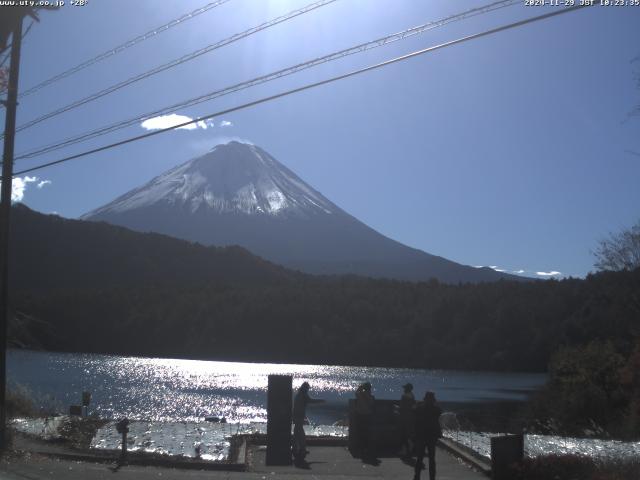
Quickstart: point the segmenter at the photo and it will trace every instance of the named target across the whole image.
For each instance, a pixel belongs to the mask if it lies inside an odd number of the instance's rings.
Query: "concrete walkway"
[[[248,471],[242,472],[186,470],[157,467],[126,466],[116,470],[115,465],[63,460],[33,454],[1,460],[0,466],[0,480],[38,480],[42,479],[97,480],[171,479],[184,480],[225,479],[236,480],[243,479],[268,480],[273,478],[296,479],[358,480],[383,478],[388,479],[411,479],[413,475],[413,467],[397,458],[381,458],[377,466],[363,463],[358,459],[353,459],[345,447],[310,447],[311,453],[307,456],[308,468],[298,468],[293,466],[279,467],[269,467],[264,465],[265,447],[255,446],[248,450]],[[437,450],[438,480],[487,480],[486,476],[476,471],[441,448]],[[423,480],[429,478],[425,470],[422,475]]]
[[[265,447],[253,447],[249,453],[249,461],[252,471],[284,478],[322,478],[359,479],[374,478],[397,479],[413,479],[414,465],[412,461],[406,462],[398,458],[379,458],[377,465],[363,462],[359,459],[353,458],[346,447],[309,447],[310,453],[307,457],[307,469],[290,466],[282,467],[264,466]],[[436,454],[437,472],[437,479],[442,480],[487,480],[486,476],[474,470],[469,466],[439,447]],[[421,478],[428,479],[428,472],[424,470]]]

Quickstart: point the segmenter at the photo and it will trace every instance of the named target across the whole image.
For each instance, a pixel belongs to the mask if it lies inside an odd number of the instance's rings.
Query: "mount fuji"
[[[82,220],[103,221],[143,232],[152,231],[208,245],[239,245],[272,262],[313,274],[352,274],[417,281],[435,278],[446,283],[495,281],[502,278],[523,279],[486,268],[470,267],[406,246],[379,233],[347,213],[310,186],[260,147],[233,141],[216,147],[206,154],[172,169],[105,205],[82,216]]]

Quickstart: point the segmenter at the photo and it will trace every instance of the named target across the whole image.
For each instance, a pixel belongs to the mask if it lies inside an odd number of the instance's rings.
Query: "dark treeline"
[[[629,356],[640,326],[639,306],[632,301],[640,291],[640,269],[633,272],[599,273],[586,279],[524,283],[502,281],[490,284],[444,285],[436,282],[412,283],[345,277],[326,278],[300,277],[295,281],[260,285],[157,286],[139,288],[71,289],[17,295],[13,304],[17,310],[52,327],[30,331],[31,337],[46,349],[222,359],[474,369],[545,371],[552,353],[564,346],[583,345],[594,339],[610,341],[616,351]]]

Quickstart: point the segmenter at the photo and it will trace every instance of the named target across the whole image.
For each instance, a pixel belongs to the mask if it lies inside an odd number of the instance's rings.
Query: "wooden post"
[[[0,451],[4,451],[7,447],[6,426],[6,360],[7,338],[9,318],[9,235],[12,187],[14,147],[20,55],[22,35],[22,17],[19,17],[13,30],[9,79],[7,92],[6,111],[2,173],[2,187],[0,209],[0,280],[1,284],[0,295],[0,430]]]

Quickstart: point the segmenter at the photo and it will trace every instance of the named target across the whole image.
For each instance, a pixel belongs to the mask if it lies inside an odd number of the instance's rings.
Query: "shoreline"
[[[198,424],[183,422],[146,422],[138,421],[131,424],[129,455],[138,462],[150,461],[159,463],[185,462],[193,464],[195,469],[199,464],[221,464],[238,463],[236,459],[242,449],[241,443],[250,439],[263,442],[266,437],[266,423],[254,423],[240,427],[234,424],[212,424],[205,422]],[[29,424],[29,420],[17,419],[13,421],[17,445],[36,446],[41,453],[87,456],[112,461],[118,458],[121,446],[120,437],[115,430],[115,422],[107,421],[97,430],[95,436],[81,448],[74,438],[65,438],[59,431],[57,437],[51,429],[47,440],[34,433],[43,423],[42,419],[33,419],[31,431],[20,431],[16,426]],[[527,457],[534,458],[546,455],[580,455],[595,459],[619,459],[640,458],[640,441],[628,442],[590,438],[563,437],[556,435],[525,434],[525,451]],[[488,432],[445,429],[443,443],[452,443],[458,450],[469,453],[485,463],[490,460],[489,437],[506,434],[502,432]],[[310,445],[346,445],[348,428],[322,425],[318,426],[307,425],[305,429]],[[70,420],[77,423],[97,421],[79,418]],[[195,429],[204,430],[205,436],[194,436]],[[58,425],[64,425],[64,417],[57,417]],[[203,449],[192,449],[196,445],[202,445]],[[112,442],[102,441],[110,437]]]
[[[111,357],[120,357],[150,360],[182,360],[223,363],[241,363],[259,365],[290,366],[301,367],[311,367],[360,368],[391,369],[437,373],[456,372],[462,372],[467,374],[498,375],[548,375],[547,370],[513,370],[471,369],[436,366],[408,366],[373,364],[349,364],[327,363],[323,364],[315,363],[304,363],[292,361],[274,361],[267,359],[258,359],[254,358],[244,359],[232,357],[228,358],[196,357],[180,356],[170,354],[151,354],[119,352],[111,351],[83,351],[53,350],[31,347],[20,348],[12,345],[6,352],[28,352],[41,354],[92,355]]]

